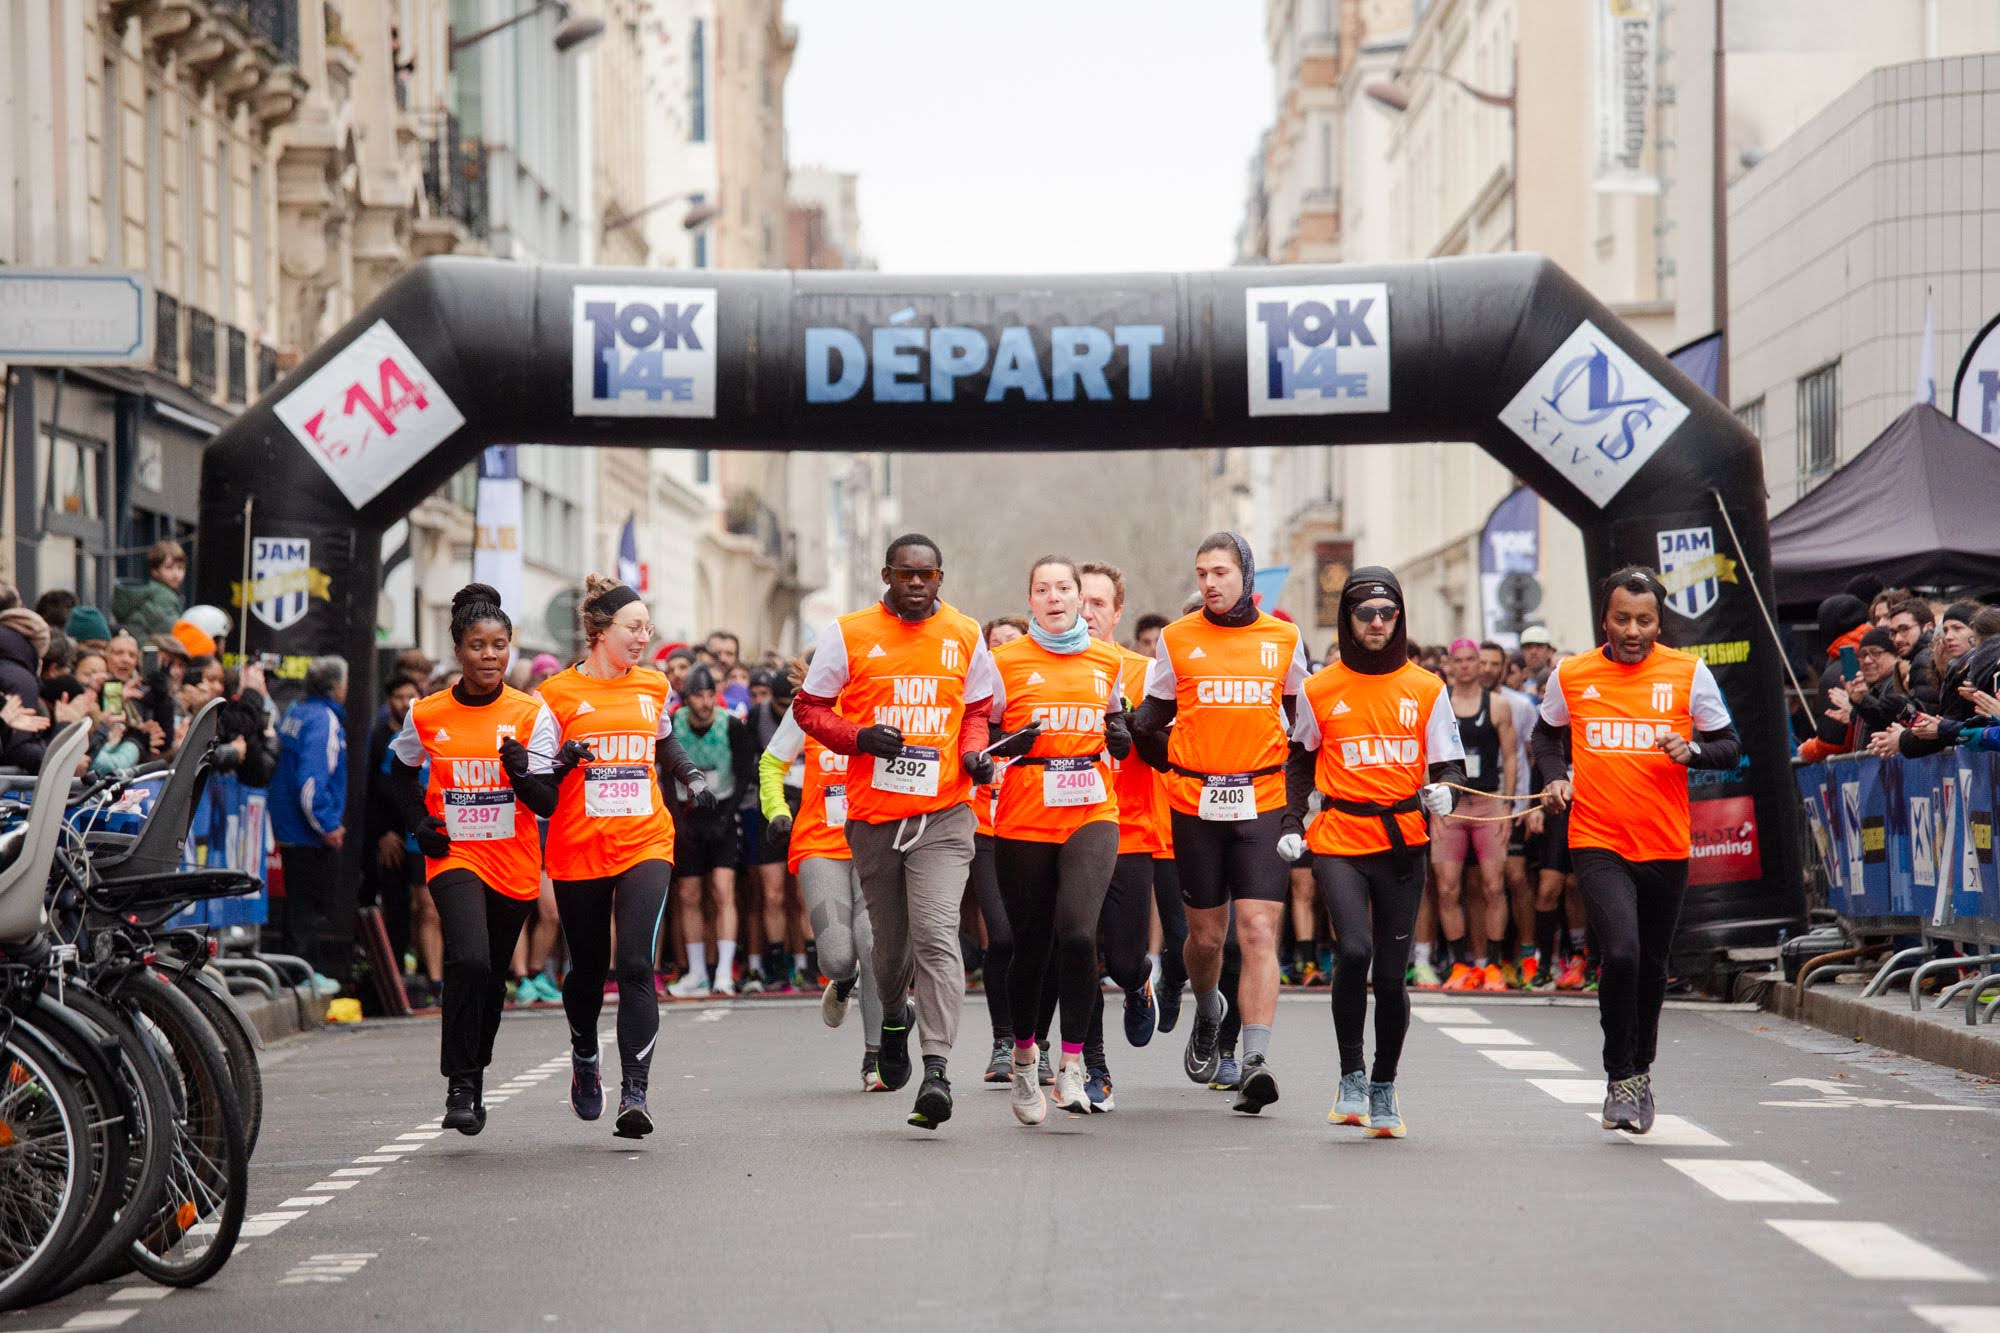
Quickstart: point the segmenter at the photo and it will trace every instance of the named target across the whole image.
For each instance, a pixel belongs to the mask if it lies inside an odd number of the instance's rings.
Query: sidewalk
[[[1864,999],[1860,995],[1873,971],[1847,975],[1835,982],[1817,982],[1803,995],[1777,973],[1741,983],[1746,994],[1767,1010],[1832,1033],[1981,1077],[2000,1078],[2000,1026],[1984,1022],[1968,1027],[1962,997],[1943,1010],[1933,1009],[1934,996],[1925,995],[1918,1010],[1911,1009],[1907,985],[1892,986],[1887,993]]]
[[[328,1001],[323,998],[308,996],[294,997],[293,991],[285,990],[274,999],[265,999],[259,996],[236,995],[235,1000],[257,1032],[262,1044],[269,1044],[324,1025]]]

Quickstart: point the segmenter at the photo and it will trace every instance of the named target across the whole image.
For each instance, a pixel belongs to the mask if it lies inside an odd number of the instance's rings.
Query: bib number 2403
[[[1204,776],[1197,814],[1201,820],[1215,822],[1244,822],[1254,820],[1258,815],[1253,779],[1246,774]]]

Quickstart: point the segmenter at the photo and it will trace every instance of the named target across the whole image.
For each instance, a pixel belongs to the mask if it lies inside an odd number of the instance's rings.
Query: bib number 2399
[[[654,771],[644,766],[598,766],[586,771],[585,804],[587,816],[617,818],[647,816],[652,810],[650,787]]]
[[[933,797],[938,794],[941,770],[941,751],[932,747],[904,746],[896,757],[886,759],[877,758],[873,766],[871,785],[882,791],[922,797]]]
[[[1208,775],[1204,777],[1198,808],[1198,816],[1201,820],[1215,822],[1241,822],[1253,820],[1258,816],[1253,779],[1246,775]]]

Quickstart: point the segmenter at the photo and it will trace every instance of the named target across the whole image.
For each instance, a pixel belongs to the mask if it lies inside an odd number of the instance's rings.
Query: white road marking
[[[308,1191],[344,1191],[352,1188],[360,1182],[353,1180],[330,1180],[316,1183],[307,1187]]]
[[[1846,1273],[1857,1279],[1915,1281],[1982,1281],[1982,1274],[1884,1223],[1822,1219],[1767,1219],[1767,1224]]]
[[[163,1299],[172,1294],[177,1288],[148,1285],[134,1285],[121,1288],[110,1295],[106,1300],[121,1302],[149,1302]]]
[[[1416,1005],[1411,1007],[1411,1017],[1435,1025],[1484,1025],[1490,1021],[1487,1017],[1472,1009],[1453,1006],[1428,1006]]]
[[[300,1195],[281,1201],[278,1207],[284,1209],[322,1205],[330,1201],[325,1195]]]
[[[1556,1053],[1538,1050],[1482,1049],[1479,1053],[1505,1070],[1534,1072],[1574,1071],[1578,1069],[1577,1065]]]
[[[65,1329],[85,1329],[117,1327],[138,1314],[137,1309],[95,1309],[84,1311],[66,1320],[61,1327]]]
[[[359,1156],[353,1160],[357,1163],[394,1163],[402,1160],[401,1153],[385,1152],[379,1151],[375,1153]]]
[[[1602,1102],[1606,1092],[1606,1086],[1602,1081],[1591,1079],[1530,1079],[1528,1082],[1563,1103],[1573,1105],[1593,1105]]]
[[[242,1224],[240,1235],[254,1237],[269,1236],[286,1225],[292,1218],[286,1217],[265,1221],[247,1220]]]
[[[427,1141],[442,1137],[443,1130],[424,1130],[398,1135],[398,1141]]]
[[[1502,1028],[1480,1028],[1439,1027],[1438,1032],[1463,1044],[1478,1046],[1527,1046],[1531,1044],[1526,1037]]]
[[[336,1170],[330,1174],[335,1178],[364,1177],[375,1175],[381,1170],[381,1166],[359,1166],[357,1167],[347,1167]]]
[[[2000,1333],[2000,1306],[1968,1306],[1914,1305],[1910,1307],[1913,1314],[1946,1333]]]
[[[1727,1142],[1691,1121],[1672,1114],[1658,1114],[1652,1131],[1642,1136],[1614,1131],[1616,1141],[1642,1145],[1668,1147],[1728,1147]],[[1593,1124],[1601,1124],[1599,1112],[1594,1111],[1585,1113]]]
[[[1668,1158],[1665,1162],[1723,1200],[1732,1202],[1834,1204],[1835,1199],[1771,1163],[1758,1160],[1696,1159]]]

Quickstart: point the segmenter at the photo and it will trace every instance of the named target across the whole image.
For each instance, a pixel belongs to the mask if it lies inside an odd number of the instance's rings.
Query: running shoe
[[[1241,1083],[1241,1072],[1239,1063],[1233,1050],[1220,1051],[1218,1058],[1217,1072],[1207,1085],[1211,1090],[1236,1090]]]
[[[1447,992],[1480,990],[1484,979],[1484,969],[1458,963],[1453,966],[1450,974],[1443,984],[1442,989]]]
[[[665,1001],[670,998],[669,983],[665,974],[655,972],[654,977],[654,989],[656,1001]],[[528,993],[532,989],[525,981],[522,988],[524,993]]]
[[[1641,1095],[1645,1090],[1646,1076],[1635,1075],[1631,1077],[1609,1081],[1600,1123],[1603,1129],[1640,1133],[1641,1111]]]
[[[554,978],[544,973],[538,975],[533,979],[537,985],[543,1002],[553,1004],[561,1004],[563,999],[561,987]]]
[[[1132,1047],[1144,1047],[1150,1042],[1157,1025],[1157,1013],[1152,984],[1149,979],[1138,989],[1125,992],[1124,1017],[1125,1036]]]
[[[1545,975],[1536,956],[1531,956],[1521,960],[1518,968],[1521,986],[1526,989],[1536,989],[1539,978]]]
[[[1308,988],[1326,988],[1330,986],[1330,975],[1314,962],[1307,964],[1304,970],[1303,985]]]
[[[861,1071],[861,1087],[864,1092],[879,1092],[888,1090],[880,1075],[877,1065],[878,1052],[864,1050]]]
[[[712,986],[712,995],[722,997],[735,997],[738,993],[737,983],[732,976],[726,974],[715,977]]]
[[[599,1055],[594,1053],[586,1059],[572,1051],[572,1080],[569,1097],[570,1108],[578,1118],[587,1121],[596,1121],[603,1111],[603,1093]]]
[[[1532,960],[1524,966],[1524,975],[1528,989],[1535,991],[1550,991],[1556,986],[1558,967],[1542,967],[1538,961]]]
[[[1373,1138],[1402,1138],[1406,1136],[1406,1125],[1400,1113],[1399,1102],[1393,1082],[1372,1082],[1368,1084],[1369,1114],[1367,1124],[1367,1136]]]
[[[849,1011],[852,992],[858,980],[858,973],[855,977],[829,983],[823,992],[821,1002],[821,1014],[823,1022],[828,1028],[837,1028],[842,1025]]]
[[[1436,990],[1440,988],[1440,979],[1434,967],[1429,962],[1418,962],[1411,965],[1408,985],[1418,990]]]
[[[473,1075],[453,1075],[448,1080],[446,1111],[442,1121],[443,1128],[457,1131],[466,1136],[477,1135],[483,1127],[483,1120],[479,1114],[477,1082]]]
[[[623,1083],[619,1108],[615,1121],[614,1135],[621,1138],[640,1139],[651,1133],[654,1127],[646,1102],[646,1085],[627,1076]]]
[[[1336,1102],[1327,1117],[1330,1124],[1367,1128],[1370,1123],[1368,1112],[1368,1081],[1365,1071],[1358,1070],[1341,1075]]]
[[[1280,1099],[1278,1084],[1265,1056],[1261,1054],[1252,1054],[1242,1061],[1238,1088],[1239,1094],[1232,1107],[1235,1111],[1252,1115],[1260,1113],[1262,1109]]]
[[[1163,979],[1155,985],[1155,1001],[1157,1012],[1156,1029],[1162,1033],[1171,1033],[1177,1024],[1181,1011],[1185,981],[1168,982]]]
[[[761,976],[752,973],[744,979],[741,988],[741,993],[747,995],[763,994],[767,988]],[[719,983],[717,990],[723,989]]]
[[[934,1130],[951,1117],[953,1105],[949,1081],[942,1072],[927,1070],[908,1123],[914,1126]]]
[[[1055,1076],[1045,1046],[1041,1051],[1038,1063],[1038,1078],[1040,1086],[1047,1087],[1054,1086]]]
[[[668,988],[668,995],[675,999],[693,999],[707,997],[710,993],[709,978],[705,972],[689,972]]]
[[[1111,1075],[1107,1069],[1100,1067],[1088,1068],[1085,1089],[1093,1113],[1107,1113],[1115,1110]]]
[[[1490,965],[1482,970],[1483,974],[1478,989],[1486,992],[1503,993],[1511,990],[1503,965]]]
[[[1523,989],[1526,984],[1522,967],[1519,962],[1512,960],[1507,960],[1498,965],[1506,986],[1510,989]],[[1528,965],[1532,968],[1532,962]]]
[[[1080,1059],[1074,1060],[1065,1059],[1056,1069],[1054,1101],[1058,1107],[1074,1113],[1089,1114],[1092,1108],[1090,1100],[1085,1090],[1087,1073]]]
[[[1019,1057],[1024,1053],[1023,1048],[1016,1048],[1009,1058],[1010,1108],[1018,1122],[1026,1126],[1038,1126],[1045,1121],[1047,1106],[1039,1079],[1035,1072],[1036,1061],[1032,1059],[1023,1060]]]
[[[1640,1082],[1637,1120],[1630,1132],[1639,1135],[1647,1134],[1655,1123],[1656,1111],[1650,1073],[1635,1076]]]
[[[1011,1079],[1011,1060],[1012,1044],[1011,1039],[994,1041],[988,1067],[983,1076],[983,1082],[991,1084],[1005,1084]]]
[[[911,1017],[910,1008],[906,1002],[902,1023],[898,1025],[884,1024],[882,1031],[882,1044],[878,1054],[878,1068],[886,1089],[894,1092],[905,1086],[913,1071],[908,1046]]]
[[[1212,1020],[1203,1018],[1197,1008],[1184,1053],[1184,1071],[1191,1081],[1212,1086],[1217,1074],[1220,1058],[1218,1043],[1221,1023],[1227,1012],[1227,1001],[1225,997],[1222,1013]]]
[[[1559,991],[1577,991],[1583,989],[1585,977],[1585,959],[1580,955],[1576,955],[1564,962],[1557,976],[1556,987]]]

